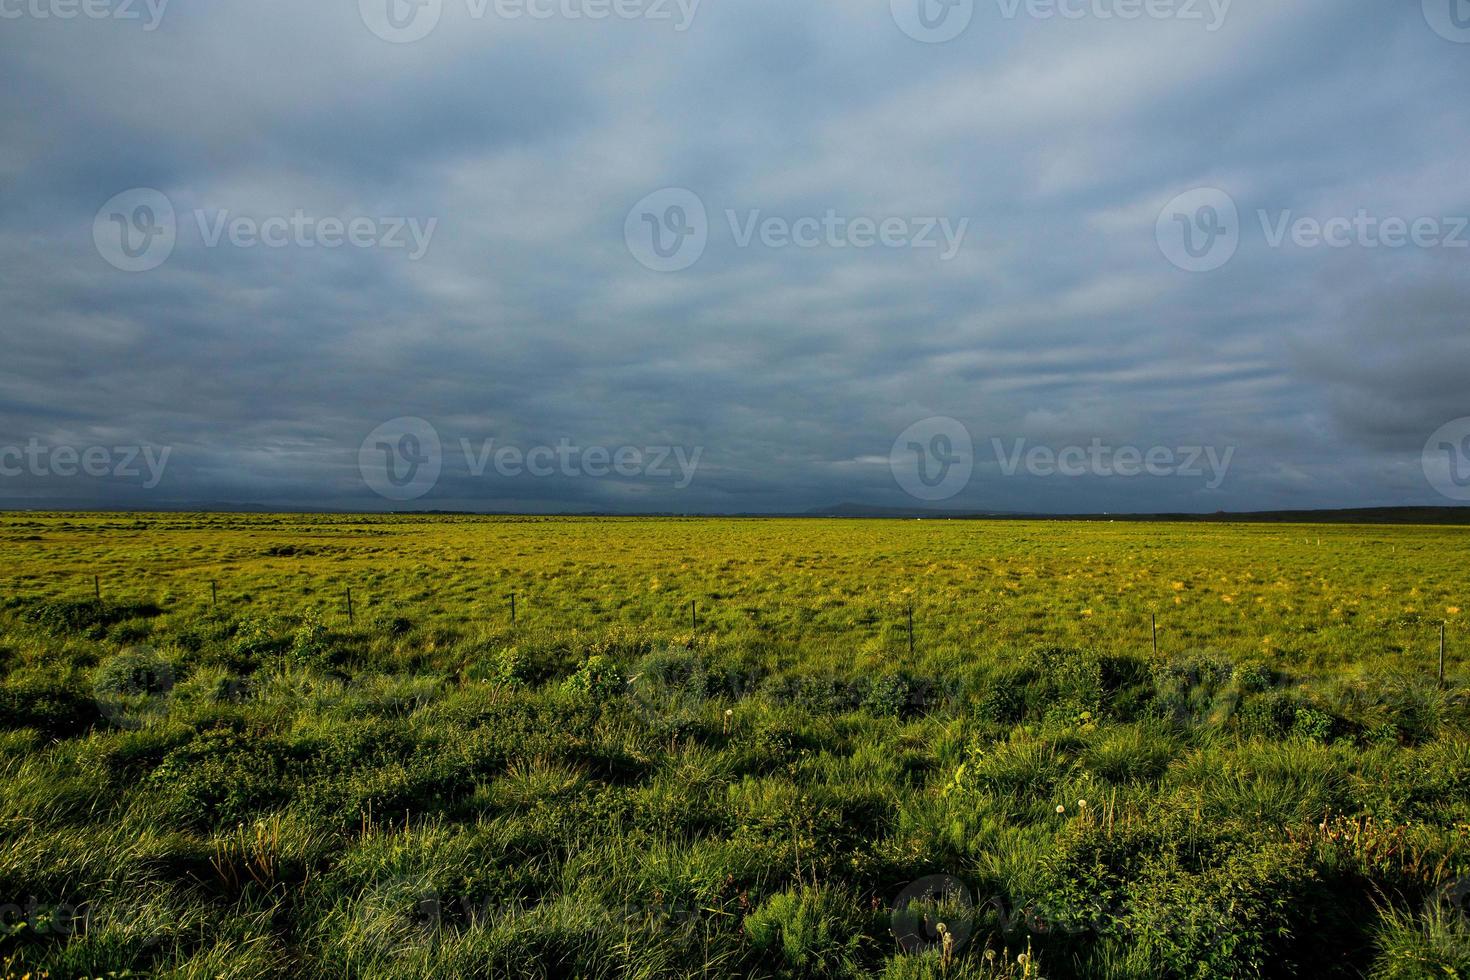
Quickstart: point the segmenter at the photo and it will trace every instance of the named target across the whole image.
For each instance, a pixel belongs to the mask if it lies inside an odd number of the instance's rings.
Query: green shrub
[[[331,655],[327,629],[316,612],[312,612],[305,615],[294,631],[288,655],[291,662],[296,666],[320,669],[329,666]]]
[[[1162,777],[1177,751],[1173,740],[1162,733],[1136,725],[1108,730],[1097,742],[1086,750],[1083,757],[1085,767],[1110,783],[1152,782]]]
[[[1017,670],[996,675],[985,686],[977,704],[976,711],[980,718],[998,724],[1009,726],[1017,724],[1027,716],[1027,705],[1026,688],[1037,676],[1032,672]]]
[[[1057,785],[1070,774],[1073,765],[1052,742],[1022,737],[994,745],[974,760],[970,768],[972,777],[980,787],[998,794],[1013,795],[1023,802],[1037,802],[1049,798]]]
[[[158,616],[162,611],[153,603],[128,603],[87,598],[33,601],[22,607],[22,617],[34,625],[59,635],[76,634],[100,640],[108,626],[128,620]]]
[[[1248,698],[1240,709],[1238,719],[1238,729],[1244,737],[1272,740],[1283,738],[1295,723],[1298,704],[1294,696],[1287,692],[1275,691]]]
[[[1470,976],[1470,922],[1465,909],[1435,904],[1417,916],[1395,909],[1387,909],[1382,912],[1376,938],[1377,955],[1369,975],[1372,980],[1460,980]]]
[[[172,663],[154,651],[144,647],[122,651],[101,664],[94,675],[94,692],[100,696],[113,697],[165,694],[172,690],[175,680]]]
[[[798,977],[850,975],[859,968],[859,954],[863,939],[863,925],[854,914],[855,902],[831,890],[803,887],[774,894],[744,920],[744,928],[752,946],[770,961],[782,975]]]
[[[587,698],[595,702],[605,702],[620,696],[627,686],[622,673],[612,661],[602,655],[594,655],[575,673],[563,681],[562,692],[575,697]]]
[[[375,617],[372,623],[372,629],[391,637],[403,637],[412,631],[414,624],[412,620],[404,616],[390,613],[382,613]]]
[[[1241,688],[1237,680],[1234,665],[1229,661],[1215,656],[1200,656],[1172,661],[1159,665],[1154,672],[1155,697],[1152,708],[1154,716],[1183,727],[1224,727],[1235,713],[1241,698]]]
[[[1148,858],[1124,887],[1125,912],[1118,923],[1130,946],[1129,960],[1155,975],[1196,978],[1258,977],[1288,973],[1294,928],[1311,928],[1310,920],[1301,921],[1303,891],[1313,876],[1302,849],[1290,844],[1267,845],[1258,850],[1231,853],[1221,862],[1190,870],[1171,854]]]
[[[1329,740],[1334,730],[1334,719],[1332,715],[1308,704],[1300,706],[1296,709],[1291,732],[1295,737],[1314,742],[1325,742]]]
[[[504,687],[517,688],[525,685],[531,673],[530,666],[525,657],[517,647],[508,647],[491,656],[483,658],[471,668],[470,675],[473,679],[483,681]]]
[[[214,730],[198,734],[189,743],[169,753],[147,780],[162,796],[172,817],[201,826],[240,823],[285,800],[291,791],[288,781],[290,761],[284,748],[269,737],[256,733],[246,735],[227,730]]]
[[[876,715],[897,717],[907,715],[914,700],[915,686],[908,676],[900,674],[885,674],[873,679],[862,699],[862,707]]]
[[[276,625],[273,621],[259,618],[248,618],[238,622],[235,627],[231,648],[235,656],[245,662],[256,663],[262,658],[279,653],[286,648],[286,642],[276,635]]]
[[[34,729],[52,737],[63,738],[80,734],[103,720],[97,700],[85,692],[51,681],[28,680],[0,685],[0,729]]]

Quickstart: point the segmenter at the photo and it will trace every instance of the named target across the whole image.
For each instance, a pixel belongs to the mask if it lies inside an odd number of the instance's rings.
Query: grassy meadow
[[[1467,529],[1450,527],[1012,522],[58,514],[0,514],[0,976],[342,976],[1158,978],[1277,977],[1470,978],[1470,734]],[[1441,626],[1448,623],[1445,680],[1438,679]]]

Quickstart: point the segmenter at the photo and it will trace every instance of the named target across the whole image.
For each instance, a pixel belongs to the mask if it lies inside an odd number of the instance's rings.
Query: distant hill
[[[123,507],[101,504],[90,506],[70,502],[20,508],[0,500],[0,513],[48,512],[55,513],[366,514],[397,514],[422,516],[642,518],[802,518],[948,520],[1012,520],[1243,523],[1396,524],[1470,526],[1470,507],[1395,507],[1247,512],[1185,513],[1094,513],[1060,514],[992,511],[961,511],[885,507],[847,503],[800,512],[722,513],[696,512],[622,512],[600,511],[530,512],[495,510],[395,510],[366,508],[351,510],[298,506],[224,502],[185,502]]]
[[[1011,512],[971,512],[877,507],[846,503],[806,512],[803,516],[863,519],[1004,520],[1034,519],[1047,520],[1162,522],[1401,524],[1470,525],[1470,507],[1396,507],[1245,512],[1125,514],[1046,514]]]

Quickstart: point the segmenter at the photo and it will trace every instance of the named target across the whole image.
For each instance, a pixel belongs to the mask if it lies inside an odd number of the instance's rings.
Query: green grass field
[[[0,515],[5,565],[0,581],[0,975],[358,976],[1470,977],[1470,703],[1467,699],[1467,529],[1448,527],[1010,522],[35,514]],[[1445,681],[1438,681],[1441,624],[1448,624]]]

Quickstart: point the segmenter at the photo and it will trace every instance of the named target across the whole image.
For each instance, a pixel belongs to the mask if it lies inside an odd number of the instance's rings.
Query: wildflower
[[[1085,799],[1079,799],[1078,804],[1079,809],[1085,809],[1088,805],[1088,801]]]
[[[1062,804],[1058,804],[1056,808],[1056,813],[1060,815],[1065,813],[1065,806]]]
[[[1447,614],[1452,615],[1459,615],[1461,612],[1461,608],[1458,606],[1449,606],[1446,610]]]

